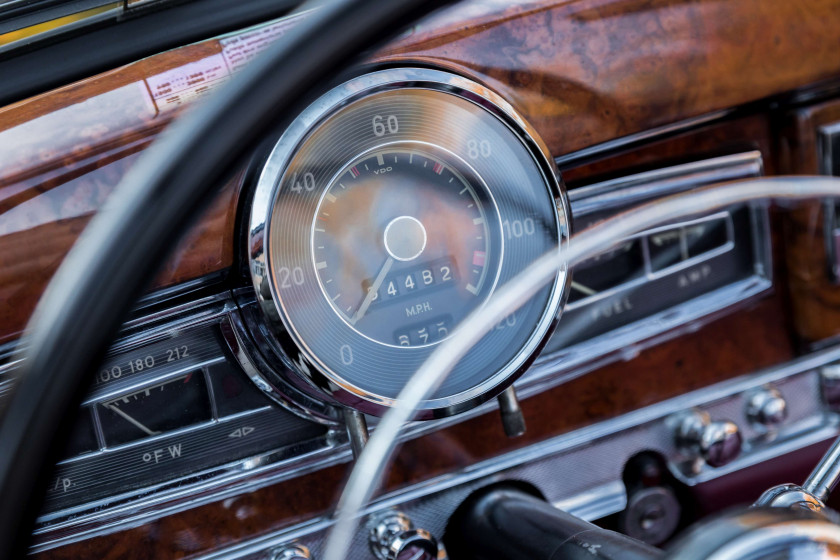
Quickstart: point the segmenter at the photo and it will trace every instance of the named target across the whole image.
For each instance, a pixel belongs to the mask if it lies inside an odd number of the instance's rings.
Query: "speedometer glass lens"
[[[259,182],[251,223],[252,272],[259,298],[286,356],[307,381],[341,402],[374,413],[389,405],[410,376],[469,313],[485,304],[497,289],[545,252],[560,247],[566,239],[567,206],[546,157],[521,133],[523,124],[508,107],[503,110],[486,99],[490,94],[471,82],[432,70],[392,70],[366,75],[336,89],[314,104],[280,139]],[[466,355],[424,408],[433,415],[447,414],[478,403],[521,371],[544,341],[554,321],[567,282],[562,270],[555,283],[544,288],[521,309],[497,325]]]
[[[324,190],[312,226],[312,251],[320,287],[340,318],[362,336],[381,344],[411,347],[435,343],[446,337],[453,327],[492,290],[497,276],[502,247],[498,212],[487,189],[462,160],[427,145],[391,144],[360,156],[340,171]]]

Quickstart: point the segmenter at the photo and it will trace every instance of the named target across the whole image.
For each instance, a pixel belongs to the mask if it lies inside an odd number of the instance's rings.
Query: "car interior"
[[[238,0],[0,0],[0,558],[262,560],[801,560],[840,557],[840,388],[840,0]]]

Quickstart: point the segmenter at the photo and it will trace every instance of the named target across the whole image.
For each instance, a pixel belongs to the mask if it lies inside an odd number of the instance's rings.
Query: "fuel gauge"
[[[645,275],[645,266],[641,240],[637,238],[629,240],[612,250],[586,261],[575,267],[568,302],[573,303],[609,290]]]

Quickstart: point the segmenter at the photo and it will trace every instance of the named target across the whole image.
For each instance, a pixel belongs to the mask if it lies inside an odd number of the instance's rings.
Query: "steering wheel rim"
[[[89,374],[101,360],[132,305],[147,284],[185,221],[197,215],[209,200],[216,184],[233,174],[268,135],[284,125],[364,51],[384,42],[409,24],[445,4],[447,0],[343,0],[324,8],[319,1],[302,7],[318,9],[221,88],[168,129],[136,163],[80,237],[49,284],[17,348],[23,364],[15,371],[14,390],[6,401],[0,431],[0,495],[4,496],[0,508],[0,557],[23,557],[60,446],[72,423],[62,421],[78,410]]]

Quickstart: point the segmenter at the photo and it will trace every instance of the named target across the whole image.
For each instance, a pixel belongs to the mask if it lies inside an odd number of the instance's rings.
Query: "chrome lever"
[[[838,438],[822,458],[806,481],[803,486],[803,490],[807,492],[823,503],[827,500],[830,494],[840,480],[840,438]]]
[[[840,481],[840,439],[839,437],[821,459],[803,485],[785,484],[776,486],[764,492],[753,507],[765,506],[787,508],[801,508],[819,511],[826,509],[825,503],[832,491]]]

